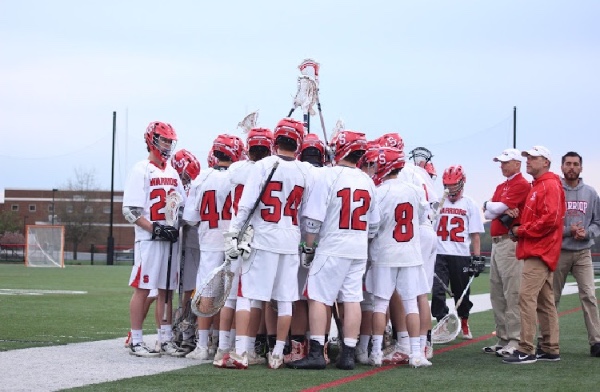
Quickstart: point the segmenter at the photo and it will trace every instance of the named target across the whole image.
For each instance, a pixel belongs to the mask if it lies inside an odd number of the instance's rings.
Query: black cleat
[[[307,356],[299,360],[294,361],[286,363],[286,367],[296,369],[310,369],[321,370],[326,368],[326,362],[324,356],[324,347],[317,341],[311,339],[309,351]]]
[[[343,344],[342,349],[339,355],[336,362],[336,367],[343,370],[353,370],[355,367],[355,347],[349,347]]]
[[[600,357],[600,343],[594,343],[590,348],[590,355],[593,357]]]

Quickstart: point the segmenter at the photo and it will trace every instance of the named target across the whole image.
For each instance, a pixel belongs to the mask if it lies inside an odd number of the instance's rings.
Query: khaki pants
[[[594,274],[591,253],[590,249],[576,251],[562,250],[557,268],[554,272],[554,293],[556,308],[558,308],[562,291],[564,287],[567,276],[570,271],[578,284],[579,296],[583,312],[584,319],[588,334],[588,340],[590,345],[600,342],[600,323],[595,289]]]
[[[559,354],[559,328],[557,311],[554,302],[553,279],[553,273],[540,258],[528,258],[524,260],[519,297],[519,303],[521,318],[521,327],[519,351],[532,355],[535,354],[536,348],[534,344],[537,329],[536,325],[538,320],[541,334],[540,344],[543,351],[549,354]]]
[[[521,322],[519,304],[519,292],[521,281],[523,262],[516,258],[516,242],[514,242],[506,236],[501,237],[494,237],[492,248],[490,266],[490,296],[496,327],[496,335],[498,339],[498,344],[504,346],[509,344],[516,348],[520,340]]]

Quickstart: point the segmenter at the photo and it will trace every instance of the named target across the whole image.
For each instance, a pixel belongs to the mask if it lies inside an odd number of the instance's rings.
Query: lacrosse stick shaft
[[[287,117],[291,117],[291,116],[295,110],[295,107],[291,108],[287,116]]]
[[[178,295],[178,308],[182,309],[184,287],[183,289],[183,277],[185,262],[185,249],[184,242],[185,244],[184,231],[184,225],[182,224],[179,230],[180,245],[178,251],[178,258],[180,262],[179,278]]]
[[[474,275],[472,276],[471,276],[467,285],[465,288],[456,304],[455,308],[458,309],[460,306],[466,294],[469,289],[471,284],[473,281],[475,277]]]
[[[450,297],[453,297],[453,294],[448,287],[436,273],[434,271],[434,276],[442,286],[447,294],[449,294]]]
[[[172,242],[169,242],[169,251],[167,265],[166,284],[166,288],[164,308],[163,317],[163,321],[167,321],[169,297],[170,297],[170,285],[172,257],[172,250],[173,246]]]
[[[327,140],[327,135],[325,126],[323,114],[322,115],[322,110],[318,94],[317,92],[317,106],[320,118],[320,121],[323,133],[325,145],[329,145],[328,138]]]
[[[344,337],[343,330],[343,324],[340,317],[339,309],[337,301],[336,302],[335,300],[334,305],[332,308],[332,313],[334,320],[335,323],[338,330],[338,335],[341,342],[343,342]]]

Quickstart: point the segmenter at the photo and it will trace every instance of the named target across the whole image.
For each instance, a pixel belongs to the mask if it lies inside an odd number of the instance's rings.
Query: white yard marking
[[[53,290],[31,289],[0,289],[0,295],[34,295],[57,294],[73,294],[78,295],[83,294],[87,294],[87,291],[58,290]]]

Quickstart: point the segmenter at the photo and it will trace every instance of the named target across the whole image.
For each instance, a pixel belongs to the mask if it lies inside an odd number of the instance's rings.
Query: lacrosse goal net
[[[26,225],[25,265],[29,267],[57,267],[64,268],[64,226],[32,225]]]

